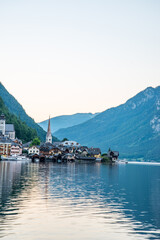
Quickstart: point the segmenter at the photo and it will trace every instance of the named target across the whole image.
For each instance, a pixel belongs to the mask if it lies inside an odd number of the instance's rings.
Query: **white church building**
[[[6,137],[11,138],[9,139],[14,140],[15,138],[15,132],[14,125],[12,124],[6,124],[6,122],[4,114],[1,114],[0,119],[0,134],[1,134]]]

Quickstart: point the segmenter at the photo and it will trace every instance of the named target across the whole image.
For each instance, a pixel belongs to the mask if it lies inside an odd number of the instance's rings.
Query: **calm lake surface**
[[[121,164],[113,166],[103,165],[99,163],[91,164],[61,164],[45,163],[47,164],[31,163],[9,162],[0,162],[0,238],[8,240],[46,240],[50,239],[61,240],[99,240],[114,239],[118,240],[143,239],[160,239],[160,164]]]

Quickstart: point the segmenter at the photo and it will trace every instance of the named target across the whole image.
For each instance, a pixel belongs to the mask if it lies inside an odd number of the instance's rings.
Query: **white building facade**
[[[17,144],[12,144],[10,151],[10,155],[17,155],[18,156],[22,154],[22,146],[21,146]]]
[[[40,153],[39,147],[35,146],[31,146],[33,147],[29,147],[28,152],[29,155],[34,155],[35,154],[39,155]]]

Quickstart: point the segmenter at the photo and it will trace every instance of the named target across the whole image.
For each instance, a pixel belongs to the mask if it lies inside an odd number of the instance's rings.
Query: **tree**
[[[36,139],[35,137],[30,145],[31,146],[36,145],[40,145],[40,140],[37,136]]]
[[[64,138],[62,141],[62,142],[69,141],[67,138]]]

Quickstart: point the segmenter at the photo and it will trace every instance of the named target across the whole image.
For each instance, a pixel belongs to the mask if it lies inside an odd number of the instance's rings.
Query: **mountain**
[[[37,137],[37,133],[35,129],[31,129],[33,128],[27,126],[26,123],[22,122],[16,115],[10,113],[8,109],[5,105],[1,97],[0,98],[0,116],[3,113],[5,115],[6,123],[9,124],[14,124],[15,131],[16,135],[17,138],[22,140],[24,142],[28,142],[36,137]]]
[[[62,128],[66,128],[74,126],[80,124],[93,118],[99,114],[97,113],[94,114],[90,113],[76,113],[78,114],[69,115],[65,115],[54,117],[50,119],[51,123],[51,129],[52,133],[53,133],[58,130]],[[47,130],[48,124],[48,120],[45,120],[45,121],[38,123],[46,132]]]
[[[0,81],[0,96],[3,100],[5,104],[10,112],[11,113],[15,115],[28,125],[30,127],[36,130],[38,136],[40,137],[41,141],[44,141],[46,136],[46,132],[36,123],[35,122],[32,118],[28,116],[22,106],[6,89],[2,84]],[[54,138],[53,141],[57,141],[57,138]]]
[[[120,157],[135,158],[143,158],[147,160],[153,160],[160,161],[160,86],[154,88],[150,87],[139,93],[135,96],[127,101],[126,103],[114,108],[109,109],[99,114],[92,119],[79,125],[64,129],[55,132],[55,136],[61,139],[66,136],[69,140],[75,140],[81,144],[96,147],[100,147],[103,152],[107,152],[109,147],[114,150],[118,150],[120,153]]]

